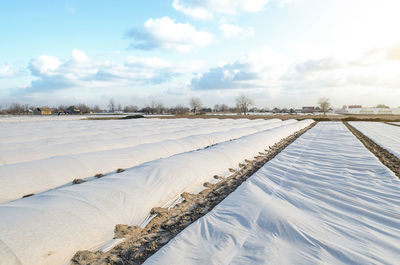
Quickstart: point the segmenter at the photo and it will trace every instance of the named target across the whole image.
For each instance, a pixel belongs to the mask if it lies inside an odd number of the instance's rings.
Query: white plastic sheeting
[[[68,140],[73,141],[79,140],[82,136],[92,136],[96,138],[101,138],[146,135],[160,133],[170,130],[182,128],[186,126],[197,125],[226,124],[238,124],[251,121],[244,119],[236,120],[228,119],[224,120],[214,119],[134,119],[130,120],[108,120],[104,121],[90,120],[68,121],[53,121],[14,123],[5,123],[0,125],[0,143],[3,149],[5,144],[9,148],[14,145],[18,148],[28,147],[35,143],[28,142],[42,141],[46,144],[61,144]],[[254,120],[255,123],[263,121],[261,120]]]
[[[79,128],[69,128],[75,131],[76,136],[68,137],[68,130],[61,131],[60,128],[55,129],[37,129],[43,127],[34,124],[22,130],[17,125],[18,131],[26,132],[22,136],[24,142],[0,144],[0,165],[37,160],[49,157],[115,149],[170,139],[174,139],[189,135],[194,133],[198,134],[219,131],[237,127],[237,128],[264,123],[268,121],[262,120],[253,121],[247,120],[242,120],[233,122],[223,121],[199,121],[195,123],[189,120],[183,120],[176,125],[176,121],[166,122],[161,123],[158,121],[141,123],[128,121],[110,124],[106,128],[107,122],[93,124],[93,121],[79,121],[78,125],[89,123],[91,126],[85,130],[78,131],[80,134],[76,133]],[[14,128],[8,128],[0,131],[6,139],[9,138],[17,137],[13,131]],[[56,138],[47,137],[34,141],[24,141],[37,135],[45,136],[49,135]],[[101,134],[93,135],[97,131],[102,128],[105,132]],[[34,127],[37,131],[34,133],[30,127]],[[58,127],[64,127],[62,123]],[[85,136],[86,132],[91,134]]]
[[[176,134],[187,137],[172,140],[168,140],[125,148],[79,154],[66,156],[59,156],[27,162],[0,166],[0,203],[20,198],[25,195],[40,192],[63,185],[77,178],[86,178],[99,173],[108,173],[119,168],[126,168],[136,166],[145,162],[181,153],[199,149],[222,142],[234,139],[260,131],[277,127],[288,124],[295,123],[295,120],[288,120],[283,122],[279,120],[269,120],[257,125],[241,128],[234,128],[241,126],[234,125],[232,126],[224,125],[224,131],[220,131],[220,128],[216,129],[212,126],[203,126],[210,132],[207,134],[193,134],[203,130],[199,129],[184,132],[184,134],[179,132]],[[153,141],[160,138],[166,137],[175,138],[171,133],[154,138]]]
[[[211,120],[206,122],[202,120],[194,122],[185,119],[164,121],[155,120],[141,120],[117,121],[89,121],[67,122],[50,122],[35,124],[23,124],[9,125],[0,130],[0,135],[8,141],[4,143],[0,143],[0,150],[11,150],[26,149],[40,147],[61,146],[68,143],[84,143],[88,141],[99,141],[121,139],[127,137],[152,135],[164,133],[176,132],[183,129],[191,129],[204,125],[214,126],[233,125],[241,125],[246,126],[246,123],[252,123],[248,120],[230,121],[219,121]],[[251,122],[257,124],[260,120],[256,121]],[[14,137],[14,142],[7,142],[13,139]],[[34,139],[40,137],[40,139]]]
[[[377,144],[399,158],[400,158],[400,127],[386,124],[378,122],[351,122],[348,123],[358,130],[363,134],[372,140]]]
[[[62,264],[67,262],[77,250],[88,249],[94,249],[104,244],[113,237],[114,228],[116,224],[140,225],[145,221],[152,207],[168,205],[177,199],[182,192],[198,190],[204,182],[212,180],[215,174],[227,174],[229,168],[235,167],[246,158],[250,159],[269,146],[311,124],[311,119],[275,128],[263,131],[231,141],[224,142],[206,149],[180,154],[166,158],[152,161],[130,169],[124,172],[81,184],[48,191],[34,196],[0,205],[0,252],[4,256],[0,260],[0,265],[27,264],[31,265]]]
[[[210,212],[192,224],[146,261],[144,265],[163,264],[334,264],[398,264],[400,257],[400,182],[394,174],[384,166],[339,122],[321,122],[298,139],[251,177]]]

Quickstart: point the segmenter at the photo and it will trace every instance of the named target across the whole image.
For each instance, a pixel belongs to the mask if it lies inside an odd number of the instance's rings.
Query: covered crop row
[[[34,147],[35,143],[53,144],[71,143],[78,140],[83,137],[87,139],[102,139],[123,137],[132,136],[140,136],[160,133],[168,131],[173,131],[186,126],[193,127],[191,126],[235,124],[247,123],[251,121],[243,119],[232,121],[226,121],[214,119],[207,120],[201,119],[197,120],[193,119],[165,120],[155,119],[141,119],[137,120],[129,120],[93,121],[89,120],[77,121],[67,121],[63,122],[59,121],[41,123],[37,124],[32,123],[26,124],[10,124],[0,127],[0,147],[5,150],[9,150],[30,147]],[[261,122],[261,120],[252,122]]]
[[[149,141],[153,140],[154,143],[143,144],[131,147],[103,151],[53,157],[21,163],[0,166],[0,203],[20,198],[25,195],[40,192],[63,185],[76,179],[90,177],[100,173],[108,173],[119,168],[126,168],[136,166],[145,162],[181,153],[199,149],[222,142],[234,139],[260,131],[296,122],[295,120],[288,120],[283,122],[279,120],[268,120],[259,125],[241,128],[234,128],[237,126],[226,126],[217,129],[212,126],[204,128],[210,133],[204,134],[195,134],[204,131],[201,129],[181,132],[175,134],[184,137],[176,139],[174,134],[159,135],[159,137],[153,137],[145,138]],[[164,138],[172,138],[173,140],[156,141]]]
[[[134,119],[130,120],[115,120],[103,121],[89,120],[67,121],[56,121],[36,122],[22,123],[16,124],[8,123],[0,125],[0,144],[9,143],[22,143],[34,140],[63,139],[67,137],[86,136],[102,137],[101,135],[125,136],[134,135],[144,135],[156,132],[160,132],[169,128],[176,128],[180,127],[184,124],[189,125],[234,123],[239,123],[249,121],[245,119],[227,121],[215,119]]]
[[[400,259],[400,232],[399,228],[400,196],[400,183],[391,171],[386,168],[339,122],[324,122],[318,124],[298,139],[251,177],[210,212],[191,225],[145,262],[146,265],[159,264],[397,264]]]
[[[400,159],[400,127],[390,125],[378,122],[349,122],[349,124],[383,148],[390,152],[394,155]]]
[[[192,192],[199,189],[205,181],[210,181],[216,173],[222,175],[227,174],[229,168],[235,167],[246,158],[250,159],[265,149],[297,131],[311,125],[312,119],[291,124],[259,132],[231,141],[224,142],[206,149],[180,154],[163,159],[152,161],[130,169],[124,172],[78,185],[70,186],[42,193],[32,197],[0,205],[0,252],[2,256],[0,264],[4,265],[23,264],[37,265],[56,264],[63,264],[69,260],[77,250],[86,249],[94,249],[104,244],[113,237],[114,225],[121,224],[140,225],[145,221],[153,207],[169,205],[178,198],[183,191]]]
[[[280,121],[278,120],[272,120],[268,121],[262,120],[256,121],[244,120],[229,123],[225,122],[209,122],[193,124],[194,123],[184,119],[179,125],[167,123],[162,126],[155,124],[148,124],[137,126],[126,129],[127,134],[119,136],[113,133],[105,135],[104,137],[94,136],[85,137],[83,136],[75,136],[73,142],[68,141],[68,139],[60,138],[48,145],[49,140],[45,139],[41,141],[36,141],[34,146],[20,148],[13,150],[8,150],[1,147],[0,160],[0,165],[10,164],[31,161],[56,156],[69,155],[99,151],[110,150],[120,148],[135,146],[141,144],[156,142],[171,139],[175,139],[194,134],[210,133],[235,128],[254,126],[258,124],[262,124]],[[112,133],[114,128],[111,126],[107,130]],[[129,127],[129,122],[127,122],[126,127]],[[146,133],[142,132],[146,129]]]

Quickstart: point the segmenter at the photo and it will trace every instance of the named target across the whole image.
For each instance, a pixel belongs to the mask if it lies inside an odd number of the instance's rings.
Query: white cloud
[[[251,89],[271,87],[276,85],[279,81],[280,76],[284,74],[288,67],[288,60],[283,56],[278,54],[269,48],[265,46],[261,51],[252,53],[244,57],[233,62],[210,69],[208,72],[201,74],[191,80],[191,85],[192,89],[197,90],[240,89]]]
[[[60,61],[55,57],[46,55],[42,55],[37,58],[31,60],[29,65],[29,69],[30,69],[33,75],[42,76],[50,76],[55,74],[55,70],[59,67],[60,63]]]
[[[156,49],[159,48],[166,51],[174,51],[186,53],[198,47],[204,47],[208,45],[212,42],[213,38],[212,34],[203,30],[196,30],[195,27],[188,23],[175,23],[170,17],[162,17],[164,18],[152,19],[152,18],[146,21],[143,29],[138,29],[136,28],[127,33],[129,37],[133,38],[132,48],[146,50]]]
[[[57,58],[45,55],[39,57],[31,60],[29,67],[31,71],[38,79],[33,81],[27,88],[25,92],[48,92],[63,89],[69,89],[106,88],[111,89],[125,87],[162,84],[169,81],[174,77],[183,74],[192,69],[188,68],[182,63],[174,64],[156,57],[139,57],[131,56],[127,57],[124,63],[116,63],[108,61],[101,61],[95,60],[89,57],[82,51],[73,49],[70,59],[62,61]]]
[[[194,6],[190,7],[182,5],[180,1],[178,0],[174,0],[172,5],[174,9],[183,13],[191,17],[198,19],[202,19],[206,20],[207,19],[211,19],[213,16],[211,12],[204,8],[199,6],[200,7]]]
[[[192,90],[198,91],[218,93],[223,90],[225,94],[246,90],[249,95],[263,95],[277,103],[284,102],[295,105],[307,102],[313,103],[320,97],[325,96],[331,98],[335,104],[350,104],[354,101],[369,102],[385,99],[386,104],[399,104],[389,100],[400,95],[400,60],[394,60],[397,49],[372,49],[351,58],[328,55],[320,58],[295,61],[280,55],[268,48],[263,49],[230,63],[213,68],[197,76],[191,80],[190,86]]]
[[[238,25],[228,24],[225,23],[220,25],[220,29],[222,30],[223,34],[226,38],[245,37],[250,36],[254,34],[254,29],[252,28],[245,28],[247,29],[237,26]]]
[[[173,0],[173,6],[176,10],[181,12],[189,16],[199,19],[208,19],[212,18],[214,13],[235,15],[240,12],[257,12],[262,10],[269,0],[202,0]]]
[[[9,63],[1,65],[0,66],[0,78],[12,77],[13,76],[16,74],[16,71],[13,69],[11,64]]]

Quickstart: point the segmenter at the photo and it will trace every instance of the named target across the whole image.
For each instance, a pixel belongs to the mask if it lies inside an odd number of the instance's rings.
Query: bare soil
[[[388,151],[377,144],[369,138],[356,129],[346,122],[344,122],[345,126],[358,138],[367,149],[371,152],[387,167],[394,172],[396,176],[400,178],[400,159]]]
[[[400,125],[398,124],[394,124],[389,122],[385,122],[386,124],[394,126],[400,127]]]
[[[210,211],[265,164],[272,159],[290,144],[317,123],[313,123],[312,125],[284,139],[270,148],[262,152],[252,160],[247,160],[239,164],[240,170],[229,169],[233,174],[225,178],[218,176],[213,177],[219,181],[214,184],[207,182],[202,185],[206,188],[198,194],[192,194],[184,192],[181,196],[185,200],[168,209],[156,207],[150,213],[156,216],[142,229],[136,226],[131,226],[120,224],[115,227],[115,238],[126,238],[123,242],[107,252],[78,251],[70,262],[75,265],[133,265],[140,264],[166,244],[180,232],[192,223]]]

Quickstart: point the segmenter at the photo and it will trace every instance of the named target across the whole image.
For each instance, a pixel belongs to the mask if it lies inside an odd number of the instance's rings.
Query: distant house
[[[42,108],[38,108],[34,109],[34,114],[37,115],[51,115],[52,113],[51,109],[47,107],[40,107]]]
[[[348,108],[351,109],[361,109],[362,107],[362,105],[349,105]]]
[[[75,106],[71,106],[67,108],[66,111],[67,114],[81,114],[81,110],[75,107]]]
[[[315,107],[311,106],[306,106],[302,107],[302,112],[305,113],[313,113],[315,111]]]
[[[380,115],[392,115],[393,113],[391,109],[385,108],[378,108],[377,110],[377,114]]]
[[[277,113],[281,113],[281,110],[279,108],[275,107],[275,109],[274,107],[272,111],[275,115]]]
[[[371,108],[362,108],[359,112],[359,114],[368,115],[372,115],[374,114],[374,110]]]

